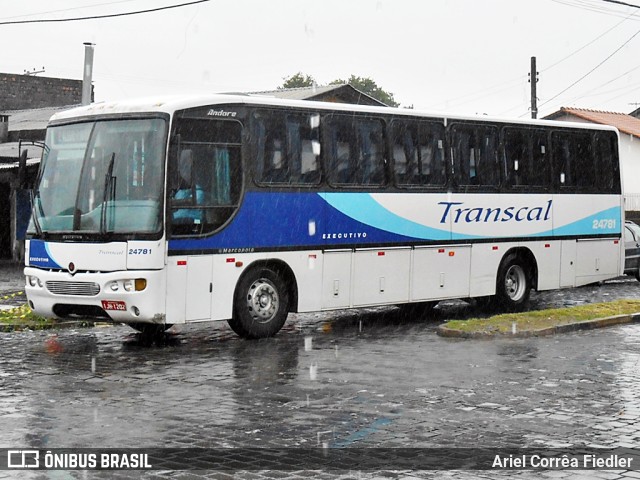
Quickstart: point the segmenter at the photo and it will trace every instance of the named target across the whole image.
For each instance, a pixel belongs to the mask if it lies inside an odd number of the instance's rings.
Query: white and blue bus
[[[241,337],[258,338],[277,334],[290,312],[308,312],[382,305],[401,305],[427,310],[441,300],[455,298],[490,299],[507,310],[523,309],[532,291],[574,287],[622,275],[624,217],[616,130],[608,127],[545,121],[513,121],[425,114],[412,110],[299,101],[237,95],[215,95],[87,105],[53,116],[48,127],[26,246],[26,291],[30,307],[40,315],[63,318],[88,317],[109,319],[145,332],[160,331],[174,324],[225,319]]]

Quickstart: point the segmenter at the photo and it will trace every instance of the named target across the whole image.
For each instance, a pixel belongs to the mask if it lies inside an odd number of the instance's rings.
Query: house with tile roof
[[[562,107],[561,109],[545,117],[544,119],[609,125],[617,128],[620,133],[619,151],[622,168],[622,180],[625,199],[625,208],[628,217],[638,220],[640,216],[640,119],[630,114],[603,111],[579,108],[572,108]]]
[[[250,93],[254,95],[263,95],[292,100],[300,100],[319,101],[339,103],[347,103],[360,105],[381,106],[389,106],[348,84],[331,84],[333,85],[281,89],[268,91],[254,92]]]

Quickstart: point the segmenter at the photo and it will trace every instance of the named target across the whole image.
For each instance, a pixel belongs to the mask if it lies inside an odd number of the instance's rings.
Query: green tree
[[[352,74],[348,80],[337,79],[329,83],[332,85],[335,84],[349,84],[358,90],[378,100],[391,107],[396,107],[400,105],[395,100],[392,93],[386,91],[379,87],[375,81],[369,78],[359,77]]]
[[[282,86],[277,87],[278,90],[293,88],[311,87],[316,84],[315,80],[312,76],[301,73],[303,72],[299,72],[295,74],[288,77],[284,77]]]

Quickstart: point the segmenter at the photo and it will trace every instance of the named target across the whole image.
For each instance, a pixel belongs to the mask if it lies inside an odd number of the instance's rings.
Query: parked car
[[[624,274],[633,275],[640,281],[640,226],[632,221],[625,221],[625,228],[624,236],[625,244],[625,263]]]

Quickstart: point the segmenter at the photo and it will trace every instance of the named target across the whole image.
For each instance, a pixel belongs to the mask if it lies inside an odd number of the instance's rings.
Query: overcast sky
[[[195,5],[132,16],[69,22],[0,25],[0,73],[19,73],[44,67],[44,76],[82,79],[84,42],[95,43],[94,80],[96,102],[168,93],[201,92],[256,91],[275,89],[285,78],[299,71],[314,77],[320,85],[352,74],[373,79],[403,105],[428,110],[516,117],[530,117],[530,88],[528,77],[531,56],[537,57],[539,75],[538,90],[540,117],[565,105],[629,113],[640,105],[640,9],[612,4],[603,0],[213,0]],[[0,0],[0,22],[117,14],[184,3],[190,0]],[[627,1],[640,5],[640,0]]]

